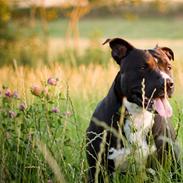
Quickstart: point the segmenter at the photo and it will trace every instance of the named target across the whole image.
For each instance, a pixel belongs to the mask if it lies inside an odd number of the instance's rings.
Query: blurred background
[[[102,42],[104,42],[106,38],[121,37],[130,41],[136,46],[143,48],[151,48],[158,44],[161,46],[170,46],[175,52],[176,58],[181,58],[183,54],[181,47],[183,42],[183,0],[0,0],[0,66],[12,64],[16,61],[17,65],[22,65],[35,66],[41,64],[51,64],[54,62],[58,62],[75,66],[82,64],[87,65],[91,63],[104,64],[108,64],[108,57],[110,56],[105,50],[106,46],[102,46]]]
[[[107,45],[101,45],[107,38],[120,37],[127,40],[137,47],[145,49],[155,47],[155,45],[170,47],[175,52],[174,72],[177,85],[176,92],[181,95],[181,88],[183,84],[181,81],[183,76],[183,63],[181,60],[183,56],[182,48],[183,44],[183,0],[0,0],[0,56],[1,78],[0,83],[10,85],[18,89],[22,82],[14,82],[15,69],[23,67],[22,76],[17,75],[17,78],[23,78],[27,89],[33,83],[39,80],[43,80],[50,74],[69,82],[71,90],[74,94],[89,93],[93,96],[93,91],[96,91],[96,96],[103,95],[109,87],[118,70],[118,65],[111,60],[110,50]],[[38,70],[27,70],[25,75],[24,69],[28,67]],[[20,74],[20,71],[15,72]],[[46,68],[44,72],[43,67]]]

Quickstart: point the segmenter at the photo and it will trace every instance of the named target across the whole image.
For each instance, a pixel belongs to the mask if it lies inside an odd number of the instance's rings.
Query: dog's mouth
[[[158,113],[161,116],[165,118],[168,118],[172,116],[173,111],[171,106],[168,100],[168,96],[166,96],[162,94],[162,95],[156,97],[150,98],[145,97],[143,101],[141,98],[140,96],[140,98],[136,96],[137,97],[133,97],[134,101],[133,99],[134,103],[135,103],[140,106],[143,106],[146,110],[150,111],[154,111]]]
[[[164,97],[159,97],[154,99],[154,105],[153,105],[156,112],[161,116],[167,118],[167,117],[171,117],[172,115],[172,108],[167,98],[168,97],[162,96]]]
[[[167,91],[166,95],[165,92],[161,92],[160,94],[155,97],[153,97],[153,107],[154,111],[155,111],[161,116],[167,118],[171,117],[173,112],[172,108],[168,100],[168,98],[170,98],[171,97]]]

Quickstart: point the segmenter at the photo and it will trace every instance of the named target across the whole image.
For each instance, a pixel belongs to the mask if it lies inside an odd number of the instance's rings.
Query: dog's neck
[[[138,130],[143,130],[148,131],[152,126],[152,125],[154,122],[153,117],[154,119],[154,115],[153,113],[148,111],[142,107],[137,105],[137,104],[129,102],[125,97],[123,100],[123,103],[129,115],[128,114],[127,120],[131,121],[131,125],[132,123],[134,127]]]
[[[155,149],[154,145],[151,149],[151,144],[149,147],[147,140],[148,133],[150,132],[154,123],[154,114],[151,112],[150,112],[134,103],[130,103],[125,97],[123,101],[123,102],[130,115],[127,117],[125,123],[124,128],[124,132],[128,142],[131,144],[134,144],[138,149],[137,154],[146,159],[147,159],[148,155],[153,151],[153,153]]]
[[[114,160],[115,166],[116,168],[120,168],[124,171],[126,170],[128,162],[127,160],[130,155],[133,154],[135,159],[138,164],[141,164],[145,159],[146,161],[149,154],[153,153],[156,149],[154,145],[155,144],[149,145],[147,141],[147,136],[152,127],[152,126],[154,122],[154,115],[153,113],[146,110],[134,103],[129,102],[126,98],[123,98],[123,103],[126,109],[128,114],[125,118],[124,126],[123,128],[125,136],[127,140],[128,144],[127,146],[120,149],[116,149],[112,148],[110,150],[111,155],[108,155],[108,159],[110,159]]]

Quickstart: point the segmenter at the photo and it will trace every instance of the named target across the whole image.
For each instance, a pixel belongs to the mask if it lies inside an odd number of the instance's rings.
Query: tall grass
[[[9,182],[13,181],[20,182],[45,182],[49,180],[55,182],[63,182],[65,176],[69,182],[79,181],[80,177],[80,173],[77,166],[80,162],[84,160],[83,153],[84,155],[84,150],[80,152],[84,145],[82,136],[77,135],[81,133],[77,123],[76,116],[68,91],[65,92],[60,90],[59,86],[54,86],[46,84],[39,87],[37,86],[32,88],[32,94],[35,99],[30,105],[15,92],[4,86],[2,90],[1,103],[1,116],[0,114],[1,122],[1,131],[0,135],[1,141],[1,165],[0,172],[1,182]],[[77,155],[79,151],[81,155]]]
[[[93,65],[74,67],[57,64],[51,67],[44,66],[38,67],[34,69],[25,67],[17,67],[16,64],[12,67],[4,67],[0,69],[1,76],[0,83],[1,87],[0,92],[0,138],[1,142],[0,153],[0,182],[64,182],[75,183],[86,182],[87,172],[88,167],[85,156],[85,131],[90,119],[91,114],[99,100],[105,95],[111,84],[118,70],[117,66],[111,62],[107,68],[97,65]],[[176,62],[180,64],[175,67],[175,77],[177,89],[174,97],[171,101],[174,108],[174,115],[173,120],[174,124],[180,123],[180,128],[178,138],[182,145],[183,124],[182,126],[183,113],[182,109],[183,103],[181,96],[181,89],[182,83],[179,79],[182,75],[182,63]],[[159,173],[159,176],[154,177],[153,182],[172,182],[166,170],[162,169]],[[140,174],[130,174],[122,178],[126,182],[143,182],[141,171]],[[116,174],[115,179],[116,183],[120,182],[121,178]]]

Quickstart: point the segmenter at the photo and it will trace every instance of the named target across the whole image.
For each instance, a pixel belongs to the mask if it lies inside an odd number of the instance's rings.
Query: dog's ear
[[[170,60],[174,60],[174,53],[170,48],[166,47],[161,47],[161,49],[167,56]]]
[[[126,56],[133,48],[134,50],[134,46],[131,45],[131,44],[124,40],[120,38],[116,38],[112,39],[107,39],[103,44],[103,45],[107,43],[109,43],[110,46],[112,50],[111,54],[115,61],[120,65],[122,58]]]

